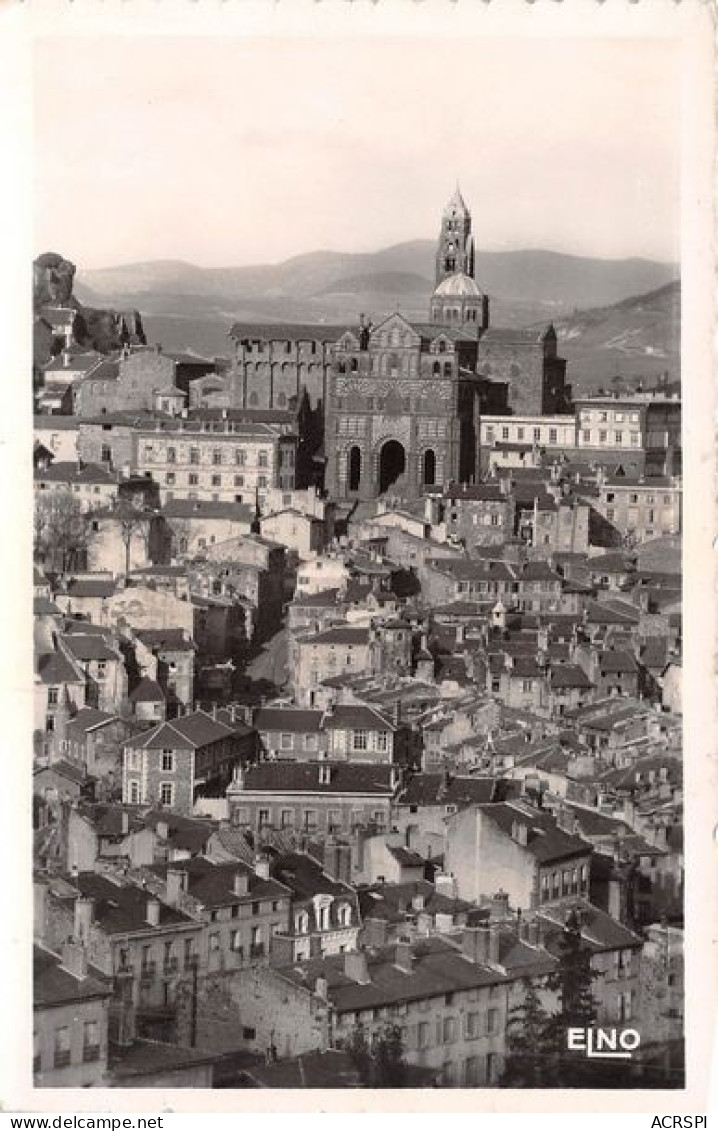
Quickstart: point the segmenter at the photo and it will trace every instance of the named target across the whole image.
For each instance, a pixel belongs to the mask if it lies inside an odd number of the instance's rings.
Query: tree
[[[524,1088],[538,1088],[544,1086],[549,1069],[546,1062],[546,1039],[550,1021],[549,1015],[542,1005],[538,987],[534,979],[528,979],[524,999],[510,1010],[507,1024],[504,1069],[500,1081],[501,1087]]]
[[[34,550],[37,558],[62,572],[84,567],[89,538],[89,530],[87,518],[81,509],[79,502],[68,489],[49,493],[37,499],[34,514]]]
[[[546,1027],[544,1045],[547,1055],[545,1071],[550,1085],[558,1087],[593,1087],[594,1062],[587,1059],[583,1051],[569,1051],[567,1038],[569,1030],[574,1028],[587,1029],[595,1026],[598,1008],[592,989],[596,976],[591,964],[591,950],[582,938],[579,912],[572,908],[567,915],[560,941],[557,968],[547,977],[546,986],[558,995],[558,1010],[550,1017]]]
[[[376,1034],[370,1046],[364,1027],[360,1023],[355,1027],[348,1042],[347,1049],[358,1073],[360,1086],[378,1088],[401,1088],[406,1086],[407,1076],[407,1069],[401,1028],[394,1024],[388,1024]]]
[[[370,1087],[372,1078],[372,1057],[363,1024],[359,1023],[354,1029],[348,1042],[347,1051],[353,1062],[358,1074],[360,1085],[364,1087]]]
[[[373,1051],[376,1067],[376,1087],[385,1088],[401,1088],[406,1086],[407,1074],[407,1066],[405,1058],[402,1031],[398,1025],[389,1023],[374,1041]]]
[[[125,550],[125,575],[129,575],[131,568],[131,550],[134,537],[139,534],[147,544],[149,536],[149,516],[143,507],[138,507],[129,502],[122,501],[116,505],[113,515],[119,526],[120,534]]]

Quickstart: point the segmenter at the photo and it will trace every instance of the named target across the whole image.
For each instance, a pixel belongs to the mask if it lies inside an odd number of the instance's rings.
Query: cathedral
[[[335,498],[373,499],[388,492],[411,498],[430,488],[477,481],[480,475],[479,424],[481,415],[500,415],[512,411],[536,415],[570,411],[564,360],[558,357],[554,327],[539,331],[492,329],[489,324],[489,297],[475,281],[475,255],[471,215],[458,187],[443,211],[436,255],[435,287],[426,324],[413,322],[396,312],[375,325],[363,324],[340,335],[334,347],[325,414],[326,489]]]

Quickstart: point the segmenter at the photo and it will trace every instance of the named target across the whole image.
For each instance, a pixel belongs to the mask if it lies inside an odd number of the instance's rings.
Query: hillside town
[[[108,313],[109,340],[93,340],[60,256],[40,256],[35,265],[34,478],[34,1082],[39,1087],[194,1088],[583,1086],[586,1062],[565,1049],[571,954],[584,974],[582,1024],[636,1030],[641,1041],[628,1067],[596,1061],[590,1086],[681,1087],[683,1082],[683,874],[681,532],[682,527],[680,375],[629,384],[607,370],[602,388],[575,395],[554,325],[507,329],[491,324],[491,300],[476,277],[471,213],[458,187],[441,213],[433,293],[425,322],[358,311],[354,325],[235,323],[223,358],[171,351],[147,340],[137,312]],[[542,1055],[528,1038],[552,1032]]]

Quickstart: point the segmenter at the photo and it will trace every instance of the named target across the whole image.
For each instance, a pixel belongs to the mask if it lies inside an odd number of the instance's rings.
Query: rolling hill
[[[281,263],[205,269],[181,260],[151,261],[77,273],[76,292],[83,301],[140,310],[149,337],[169,348],[193,347],[201,353],[227,354],[227,331],[235,320],[324,322],[353,324],[362,311],[376,320],[397,309],[413,319],[424,319],[433,288],[435,243],[431,240],[415,240],[367,254],[319,251],[296,256]],[[676,372],[678,352],[679,288],[676,265],[641,259],[605,260],[573,256],[542,250],[479,253],[475,277],[491,297],[491,318],[493,326],[528,326],[554,320],[560,335],[562,351],[571,363],[571,379],[577,388],[613,375],[654,375],[666,369]]]
[[[609,381],[616,375],[632,380],[639,378],[653,378],[667,371],[673,380],[680,378],[680,318],[681,302],[680,281],[674,281],[658,289],[625,299],[610,306],[577,312],[570,317],[555,321],[561,355],[568,359],[570,379],[576,391]]]

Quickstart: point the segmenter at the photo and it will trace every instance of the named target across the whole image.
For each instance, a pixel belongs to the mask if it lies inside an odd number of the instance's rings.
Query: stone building
[[[332,497],[373,498],[390,490],[403,495],[419,495],[426,488],[458,480],[468,481],[478,474],[478,447],[479,391],[475,377],[478,344],[476,334],[459,327],[411,323],[396,312],[375,327],[360,325],[358,331],[348,331],[338,340],[327,408],[325,442],[327,459],[325,484]]]
[[[545,329],[488,328],[481,338],[478,369],[481,374],[492,379],[508,382],[510,403],[514,414],[530,416],[553,415],[571,412],[570,400],[571,390],[566,383],[566,361],[557,354],[557,334],[552,324]]]

